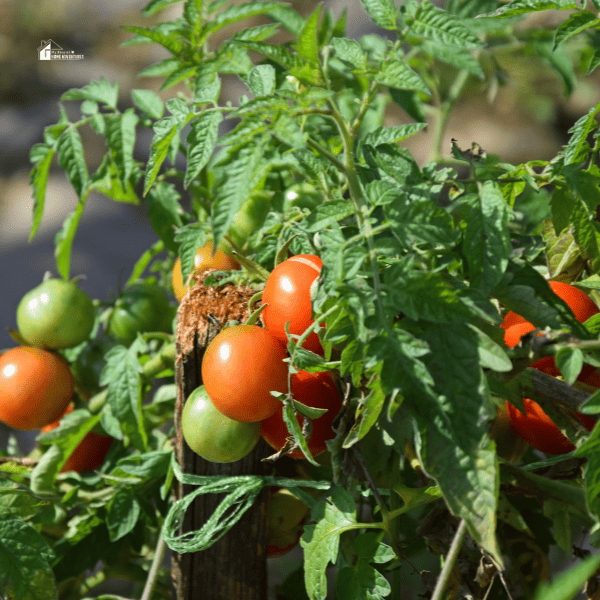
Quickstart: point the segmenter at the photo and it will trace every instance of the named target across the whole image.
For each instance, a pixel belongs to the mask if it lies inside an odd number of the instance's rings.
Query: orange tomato
[[[209,241],[203,247],[199,248],[194,258],[194,269],[211,268],[219,270],[236,270],[240,269],[240,264],[222,251],[219,247],[213,257],[213,243]],[[189,287],[184,284],[181,268],[181,262],[179,256],[175,263],[172,274],[172,284],[174,293],[179,302],[188,293]]]
[[[37,429],[45,426],[59,417],[71,399],[74,388],[73,377],[66,362],[58,355],[52,352],[32,347],[21,346],[8,350],[0,356],[0,421],[13,428],[23,430]]]

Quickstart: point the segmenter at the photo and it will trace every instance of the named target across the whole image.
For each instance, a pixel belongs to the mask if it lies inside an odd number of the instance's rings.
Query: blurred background
[[[159,92],[160,79],[136,77],[137,72],[169,55],[156,45],[121,46],[132,34],[119,28],[123,25],[147,26],[181,16],[181,4],[174,5],[150,19],[140,13],[148,0],[0,0],[0,337],[0,349],[15,346],[7,328],[15,328],[15,310],[22,295],[40,283],[46,270],[57,276],[54,254],[54,238],[66,216],[75,208],[77,198],[61,169],[55,163],[50,175],[44,218],[36,238],[28,242],[33,203],[29,182],[29,150],[43,139],[43,129],[59,119],[58,103],[61,95],[70,88],[83,86],[102,77],[119,84],[120,110],[131,106],[130,89],[143,88]],[[511,55],[501,66],[506,74],[506,84],[490,97],[483,82],[472,83],[463,101],[456,106],[442,145],[444,156],[450,156],[450,138],[457,138],[460,148],[468,148],[474,141],[505,162],[517,163],[529,160],[552,158],[568,138],[568,129],[600,99],[600,74],[580,79],[571,96],[565,97],[563,81],[539,61],[527,56]],[[71,274],[86,276],[80,286],[94,298],[106,301],[128,277],[136,258],[156,241],[144,205],[118,204],[96,193],[90,196],[75,240]],[[349,38],[380,31],[370,24],[359,0],[327,0],[323,3],[338,17],[346,8]],[[37,54],[43,40],[51,40],[63,49],[84,55],[83,61],[40,61]],[[88,166],[92,172],[99,164],[106,148],[87,128],[81,130]],[[407,141],[407,146],[421,165],[427,162],[432,146],[432,132],[427,129]],[[224,99],[235,103],[245,89],[242,83],[229,76],[223,88]],[[289,565],[297,566],[299,548],[292,554],[277,560],[274,581],[282,579]],[[549,11],[532,16],[550,26],[565,19],[566,14]],[[410,121],[403,112],[390,103],[387,116],[391,125]],[[315,10],[316,0],[292,0],[304,16]],[[29,451],[37,432],[17,436],[22,450]],[[139,159],[147,155],[150,142],[147,136],[138,140]],[[0,448],[5,446],[10,431],[0,423]],[[127,593],[127,587],[107,586],[103,593]],[[178,87],[160,93],[164,100],[176,95]]]

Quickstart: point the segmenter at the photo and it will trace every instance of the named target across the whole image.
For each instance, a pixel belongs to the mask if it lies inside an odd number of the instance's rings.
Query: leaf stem
[[[451,574],[455,565],[467,532],[466,522],[463,518],[459,524],[446,559],[441,573],[437,581],[432,595],[431,600],[442,600],[444,591],[448,583]]]

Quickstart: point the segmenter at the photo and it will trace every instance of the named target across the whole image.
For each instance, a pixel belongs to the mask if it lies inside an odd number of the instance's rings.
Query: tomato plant
[[[287,392],[287,365],[283,361],[287,355],[284,346],[265,329],[250,325],[237,325],[223,330],[214,338],[207,348],[202,361],[202,378],[206,391],[217,409],[229,418],[246,422],[262,421],[276,412],[281,407],[281,402],[270,394],[270,391]]]
[[[55,353],[32,347],[17,347],[4,352],[0,357],[0,421],[13,428],[23,430],[38,429],[56,420],[62,413],[73,395],[73,378],[65,361]]]
[[[250,453],[260,438],[260,422],[249,423],[233,420],[217,410],[206,391],[204,386],[200,386],[193,391],[185,402],[181,418],[181,429],[186,442],[192,450],[206,460],[217,463],[225,463],[240,460]]]
[[[35,235],[43,215],[48,183],[57,164],[71,183],[78,203],[55,238],[56,268],[68,280],[82,212],[93,193],[144,207],[157,238],[132,266],[122,299],[98,318],[104,329],[61,353],[77,374],[77,407],[25,457],[14,442],[1,451],[0,547],[11,554],[8,583],[0,568],[3,596],[28,600],[32,580],[44,599],[69,600],[97,596],[96,584],[115,577],[136,582],[131,596],[161,600],[247,596],[298,598],[396,598],[407,593],[432,600],[454,597],[566,600],[585,585],[592,596],[600,558],[591,556],[600,545],[600,464],[594,432],[588,437],[574,419],[561,419],[559,444],[578,441],[577,457],[538,457],[517,434],[503,400],[522,388],[554,418],[554,403],[591,418],[600,406],[589,390],[600,382],[600,315],[581,291],[599,299],[600,109],[596,71],[600,67],[597,4],[491,0],[362,0],[368,34],[348,37],[346,17],[319,3],[302,15],[289,3],[239,0],[150,0],[142,13],[152,21],[124,27],[134,35],[125,44],[159,43],[165,59],[143,70],[161,80],[130,92],[104,78],[62,94],[55,123],[45,128],[31,152]],[[480,104],[488,112],[513,106],[531,112],[510,121],[514,133],[532,139],[518,122],[569,120],[563,148],[545,146],[545,159],[520,142],[518,162],[506,152],[504,132],[475,127]],[[168,302],[177,254],[188,268],[209,235],[216,248],[234,245],[242,268],[202,281],[178,308]],[[189,446],[216,434],[221,415],[274,437],[275,455],[260,440],[244,460],[224,465],[200,460]],[[69,452],[97,426],[114,438],[102,473],[57,475]],[[263,541],[268,532],[270,551],[280,553],[300,542],[302,561],[275,592],[268,589]],[[310,507],[310,521],[298,521],[292,507],[266,531],[266,488],[287,487]],[[201,379],[216,409],[208,427],[195,428],[181,401]],[[306,461],[279,455],[291,445],[286,422],[303,448],[301,422],[307,435],[312,426]],[[530,411],[526,430],[547,441],[552,424]],[[118,343],[102,349],[100,380],[92,349],[111,334]],[[165,545],[177,554],[172,587],[163,562]],[[140,281],[153,281],[160,293],[127,296]],[[291,339],[306,335],[308,352],[285,353]],[[88,140],[106,152],[97,166],[88,159]],[[264,305],[245,325],[219,329],[248,317],[261,293]],[[567,560],[580,563],[546,586]],[[517,342],[536,327],[541,336],[526,346]],[[531,363],[553,376],[544,378],[523,367]],[[185,272],[173,285],[179,298],[184,292]],[[245,436],[237,436],[234,451],[245,450]],[[210,440],[200,450],[207,454],[217,447]],[[176,18],[159,22],[162,9]],[[178,310],[176,340],[171,319]],[[142,331],[144,343],[129,343]]]
[[[332,424],[341,407],[341,399],[333,378],[329,372],[314,372],[300,371],[291,375],[291,388],[294,399],[313,408],[327,409],[327,412],[317,419],[312,420],[312,433],[307,445],[312,455],[316,456],[326,451],[326,441],[332,439],[335,435],[332,428]],[[276,413],[263,421],[261,428],[261,435],[270,446],[277,450],[282,448],[290,434],[283,418],[283,410],[281,406]],[[286,454],[292,458],[304,458],[302,451],[298,449]],[[304,421],[303,415],[297,415],[298,422],[302,425]]]
[[[172,317],[172,308],[164,291],[159,287],[152,284],[142,283],[132,285],[124,291],[116,301],[108,322],[107,329],[108,335],[125,344],[131,344],[138,333],[155,332],[166,332],[171,329]]]
[[[287,344],[285,326],[289,321],[289,333],[300,335],[313,323],[311,297],[311,287],[319,275],[323,263],[319,257],[314,255],[296,255],[274,267],[268,279],[263,292],[262,301],[266,306],[262,314],[265,327],[278,339]],[[315,332],[311,332],[305,341],[303,347],[318,354],[322,354],[323,350],[318,336]]]
[[[213,268],[219,270],[236,270],[240,268],[239,263],[226,254],[221,248],[217,248],[216,252],[213,256],[213,244],[209,241],[199,249],[194,257],[194,269],[199,270],[207,268]],[[172,287],[177,300],[181,301],[184,296],[188,293],[189,287],[184,283],[181,268],[181,259],[178,257],[175,262],[172,274]]]
[[[61,279],[48,279],[24,295],[17,308],[17,325],[20,333],[27,342],[32,345],[50,349],[57,349],[68,348],[78,345],[90,336],[94,323],[94,309],[91,298],[78,287],[75,282]]]
[[[89,431],[82,440],[75,448],[60,471],[63,472],[74,471],[79,473],[96,469],[102,465],[109,450],[113,440],[110,436],[99,434],[93,431]],[[63,413],[58,419],[42,428],[40,432],[45,433],[58,427],[63,417],[73,411],[75,405],[69,404]]]

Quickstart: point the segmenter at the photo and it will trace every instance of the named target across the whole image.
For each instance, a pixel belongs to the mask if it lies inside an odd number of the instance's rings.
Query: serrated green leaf
[[[149,204],[148,213],[153,229],[169,250],[176,253],[179,248],[174,239],[176,229],[182,225],[181,214],[183,211],[179,202],[180,195],[172,184],[165,181],[161,181],[156,185],[151,188],[146,198],[146,202]]]
[[[193,121],[191,130],[187,138],[189,146],[187,167],[183,185],[187,189],[193,180],[207,164],[214,150],[218,136],[219,125],[222,120],[222,114],[219,112],[211,112],[205,111],[199,115],[197,119]]]
[[[167,33],[161,30],[158,26],[152,29],[148,28],[133,26],[122,26],[122,28],[154,42],[162,46],[174,55],[179,56],[183,49],[183,43],[179,38],[179,34],[174,31]]]
[[[317,35],[319,19],[322,11],[322,5],[318,5],[311,15],[307,19],[295,45],[296,50],[299,56],[312,63],[318,64],[320,59]]]
[[[412,19],[407,19],[408,27],[416,34],[430,41],[465,49],[477,48],[482,45],[481,41],[473,34],[460,18],[437,7],[428,0],[424,0],[418,7]]]
[[[566,382],[571,385],[576,381],[580,373],[584,363],[584,359],[582,351],[578,348],[568,348],[560,348],[555,357],[556,366],[558,367]]]
[[[385,212],[389,218],[393,234],[406,249],[425,245],[432,246],[452,246],[458,239],[458,232],[452,227],[452,218],[438,203],[432,200],[415,200],[411,202],[405,194],[395,195],[390,191],[391,202],[385,205]],[[381,186],[372,185],[368,188],[370,194]]]
[[[552,68],[561,78],[565,86],[565,95],[568,96],[573,92],[577,83],[577,79],[574,71],[574,67],[571,58],[563,46],[559,46],[553,51],[551,42],[540,41],[536,41],[531,44],[533,51],[549,64]]]
[[[382,294],[390,305],[394,305],[399,312],[403,312],[408,317],[415,320],[422,319],[436,323],[450,323],[454,321],[465,322],[473,318],[472,312],[460,299],[456,292],[449,287],[439,273],[415,271],[409,273],[401,280],[395,269],[391,268],[384,272]]]
[[[390,585],[386,578],[376,569],[365,560],[361,558],[357,563],[351,567],[344,567],[338,571],[336,582],[336,593],[339,598],[343,598],[349,600],[379,600],[390,595],[391,591]]]
[[[356,40],[335,37],[331,40],[331,44],[335,52],[339,59],[350,64],[356,69],[363,70],[366,68],[366,56],[362,49]]]
[[[260,167],[262,155],[262,147],[249,144],[238,151],[236,155],[225,163],[219,165],[220,174],[215,190],[215,199],[212,206],[212,213],[213,237],[217,245],[232,223],[235,215],[249,196],[261,178],[266,177],[267,172],[261,172]]]
[[[107,507],[106,525],[108,529],[111,542],[117,541],[132,531],[140,516],[141,510],[139,502],[130,489],[122,488],[117,490]]]
[[[370,391],[367,397],[362,400],[357,408],[356,415],[356,422],[348,433],[343,443],[343,448],[349,448],[364,437],[371,429],[376,422],[383,409],[386,397],[382,390],[379,386],[378,388]]]
[[[58,138],[56,147],[59,165],[63,168],[77,195],[81,198],[88,183],[88,175],[87,166],[85,160],[83,145],[78,131],[73,125],[64,130],[62,134]]]
[[[54,574],[48,562],[54,558],[54,554],[40,534],[32,526],[13,516],[4,516],[0,521],[0,591],[4,597],[22,600],[56,600],[58,596]]]
[[[116,109],[118,98],[118,81],[112,85],[103,77],[98,81],[94,81],[84,87],[71,89],[64,93],[61,97],[61,101],[68,100],[91,100],[103,104],[112,109]]]
[[[591,12],[583,9],[582,11],[572,14],[555,30],[553,51],[558,45],[570,38],[592,27],[597,28],[600,24],[600,20]]]
[[[271,96],[275,88],[275,69],[270,65],[256,65],[250,72],[248,78],[248,84],[255,97],[260,97]]]
[[[251,41],[262,41],[267,39],[272,36],[278,31],[279,27],[277,24],[271,24],[267,25],[261,25],[240,31],[233,35],[231,39]]]
[[[130,175],[131,175],[134,163],[133,154],[136,137],[136,126],[139,119],[131,107],[121,114],[108,115],[105,117],[106,125],[106,138],[113,162],[116,167],[118,176],[123,190],[127,189]]]
[[[162,99],[154,92],[150,90],[140,89],[135,89],[131,91],[132,99],[136,107],[140,110],[156,120],[161,119],[164,113],[164,107]]]
[[[269,44],[264,42],[260,42],[239,40],[232,40],[232,43],[238,43],[243,45],[248,50],[254,51],[261,54],[287,69],[292,69],[296,64],[296,60],[294,56],[286,46]]]
[[[398,59],[399,60],[389,61],[383,64],[381,70],[374,74],[374,79],[382,84],[393,88],[415,90],[419,91],[430,97],[431,92],[419,75]]]
[[[578,9],[577,3],[573,0],[512,0],[512,1],[491,12],[478,15],[478,18],[487,17],[512,17],[532,12],[554,9],[558,10],[573,9]]]
[[[182,0],[152,0],[142,9],[142,13],[147,16],[151,16],[171,5],[177,3],[184,1]]]
[[[316,525],[307,525],[301,538],[300,543],[304,549],[305,573],[305,586],[310,598],[314,600],[325,600],[327,596],[327,581],[325,572],[329,562],[335,564],[337,559],[340,535],[349,528],[353,528],[356,523],[356,509],[354,501],[349,492],[342,488],[334,487],[326,498],[316,503],[311,512],[311,519],[316,521]]]
[[[593,271],[597,273],[600,269],[600,232],[597,225],[584,208],[580,205],[576,205],[571,215],[573,227],[573,232],[574,238],[579,247],[583,258],[590,261]]]
[[[485,74],[478,60],[469,52],[457,47],[440,44],[435,42],[427,41],[421,45],[422,49],[440,60],[449,64],[460,70],[464,70],[481,80],[485,80]]]
[[[393,30],[397,29],[396,21],[397,11],[393,3],[393,0],[361,0],[362,3],[367,13],[375,24],[384,29]]]
[[[30,186],[32,187],[34,203],[31,228],[29,238],[30,243],[37,232],[43,216],[45,204],[46,189],[47,185],[50,167],[55,150],[43,144],[37,144],[32,147],[30,154],[30,159],[34,164],[30,174]]]
[[[428,125],[425,123],[410,123],[405,125],[385,127],[387,126],[381,126],[364,136],[363,143],[371,145],[375,147],[381,144],[396,143],[404,140],[415,134]]]
[[[169,152],[171,144],[177,133],[178,125],[177,120],[174,116],[166,117],[155,123],[154,128],[155,134],[151,143],[150,156],[146,168],[146,172],[144,186],[144,197],[146,195],[156,179],[161,167]]]
[[[497,372],[510,372],[513,367],[511,360],[509,359],[501,345],[497,343],[483,331],[471,324],[469,326],[477,335],[479,339],[478,347],[479,363],[482,368],[487,368]]]
[[[597,48],[590,57],[588,66],[587,67],[587,75],[591,74],[600,64],[600,48]]]
[[[198,67],[194,65],[189,65],[185,64],[180,67],[169,74],[161,86],[160,91],[164,91],[190,78],[195,77],[196,73]]]
[[[107,363],[101,374],[100,386],[107,385],[107,402],[110,406],[113,415],[118,419],[122,431],[136,448],[141,451],[146,451],[148,444],[148,436],[145,426],[142,411],[142,400],[140,376],[141,366],[137,358],[137,354],[134,348],[128,349],[120,345],[111,349],[105,356]]]
[[[412,90],[405,90],[390,88],[390,95],[393,101],[398,105],[411,117],[418,122],[426,122],[426,118],[422,102],[420,101],[418,93]]]
[[[470,209],[468,213],[466,230],[464,236],[464,252],[469,266],[471,286],[475,286],[487,294],[500,282],[512,250],[508,228],[508,223],[511,217],[511,212],[496,182],[486,181],[483,186],[481,196],[476,196],[470,204]]]
[[[320,231],[328,226],[333,221],[339,221],[355,213],[354,208],[352,204],[345,200],[330,200],[322,203],[313,210],[307,217],[303,223],[307,231],[312,232]]]
[[[186,281],[194,266],[194,258],[198,249],[202,247],[206,242],[206,235],[204,231],[198,223],[193,223],[179,228],[175,235],[175,241],[180,244],[178,253],[181,260],[181,265],[183,280]]]
[[[596,119],[597,112],[600,112],[600,104],[598,104],[585,115],[578,119],[568,132],[572,135],[564,151],[564,164],[567,165],[571,164],[580,157],[588,137],[591,132],[598,129],[598,123]]]
[[[175,71],[179,66],[179,61],[174,58],[168,58],[153,64],[139,72],[138,77],[166,77]]]
[[[74,211],[69,214],[63,222],[61,230],[55,235],[55,256],[58,273],[65,279],[69,279],[71,260],[71,252],[74,239],[86,202],[87,196],[83,196],[79,201]]]
[[[305,18],[298,14],[293,8],[286,6],[282,6],[269,10],[267,14],[270,18],[279,23],[292,34],[297,37],[304,26]]]
[[[215,31],[227,25],[252,17],[268,13],[273,10],[285,6],[283,2],[249,2],[238,6],[234,5],[230,6],[215,17],[211,30]]]

